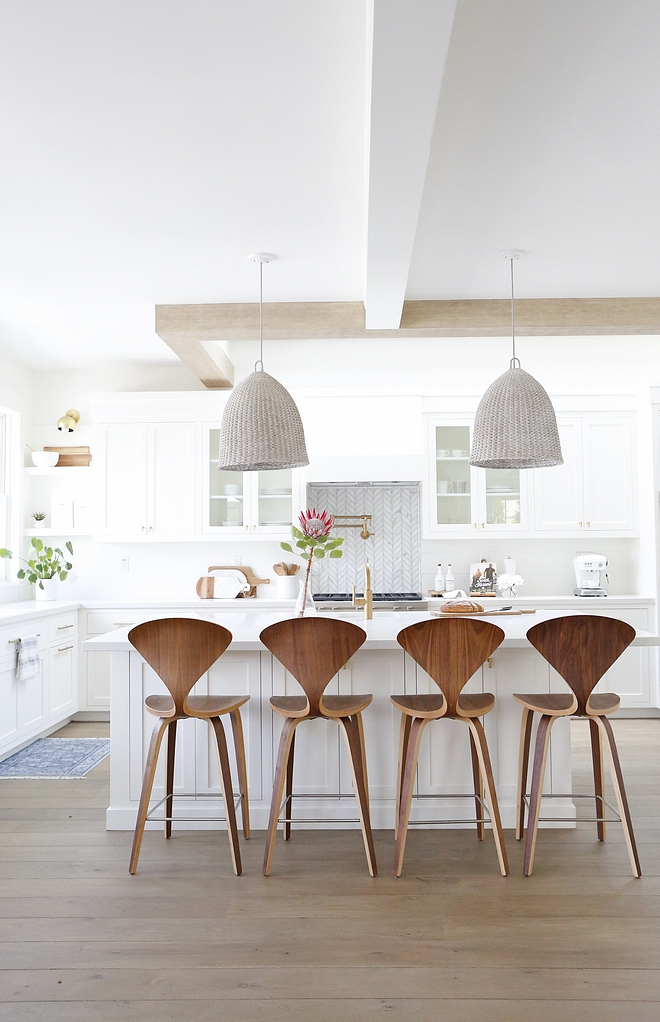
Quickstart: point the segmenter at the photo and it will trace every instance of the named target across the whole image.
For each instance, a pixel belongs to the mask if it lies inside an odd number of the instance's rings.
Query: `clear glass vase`
[[[301,578],[299,584],[299,592],[294,611],[295,616],[299,617],[308,616],[317,612],[315,603],[312,596],[311,577],[309,581],[306,594],[305,591],[305,578]]]

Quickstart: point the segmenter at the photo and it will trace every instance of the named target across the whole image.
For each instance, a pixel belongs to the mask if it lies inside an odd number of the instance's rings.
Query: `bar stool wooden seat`
[[[270,874],[274,846],[282,805],[284,800],[284,839],[289,840],[291,832],[295,730],[303,720],[322,718],[337,721],[346,740],[369,871],[372,876],[377,876],[377,866],[370,821],[368,786],[362,712],[372,701],[372,695],[325,695],[325,689],[335,675],[367,639],[364,630],[347,621],[315,616],[287,620],[273,624],[261,632],[260,639],[303,688],[305,695],[276,696],[269,699],[273,710],[285,718],[279,743],[263,867],[264,876]]]
[[[136,872],[162,739],[167,731],[167,745],[164,824],[166,838],[171,838],[176,733],[177,721],[189,718],[207,719],[215,735],[218,753],[222,790],[233,869],[237,876],[242,872],[233,790],[226,739],[221,717],[229,713],[232,726],[238,772],[241,812],[244,836],[249,839],[250,832],[246,761],[240,707],[249,700],[249,696],[193,696],[189,694],[194,685],[225,651],[232,639],[231,631],[213,622],[189,618],[166,618],[146,622],[131,629],[128,639],[165,685],[169,694],[147,696],[145,702],[146,710],[158,718],[153,730],[146,762],[129,869],[131,875]]]
[[[541,805],[546,758],[552,725],[561,717],[572,716],[585,717],[589,720],[594,778],[594,794],[598,840],[604,841],[606,835],[602,738],[607,749],[611,775],[634,877],[642,875],[617,748],[612,728],[607,716],[619,707],[621,699],[614,693],[593,694],[593,690],[604,674],[632,642],[636,633],[630,625],[620,620],[596,615],[572,615],[541,622],[528,630],[527,637],[532,644],[570,686],[571,693],[529,694],[514,694],[514,698],[523,705],[520,746],[516,838],[521,840],[524,832],[526,803],[529,803],[523,873],[529,877],[532,872]],[[527,781],[532,729],[535,713],[540,715],[534,753],[531,793],[527,795]]]
[[[460,694],[470,678],[491,655],[504,639],[504,630],[489,622],[457,616],[447,616],[417,623],[402,630],[397,637],[399,644],[429,675],[441,690],[439,694],[392,695],[390,700],[402,712],[399,751],[395,829],[396,845],[394,863],[394,877],[401,874],[417,765],[422,734],[429,721],[445,718],[465,721],[469,729],[475,797],[477,835],[480,841],[484,838],[484,795],[492,827],[501,874],[508,875],[508,865],[499,810],[486,737],[479,717],[489,712],[495,704],[495,696],[489,693]]]

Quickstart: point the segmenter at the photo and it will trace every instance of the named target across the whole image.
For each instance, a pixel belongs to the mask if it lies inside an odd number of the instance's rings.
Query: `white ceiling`
[[[174,358],[152,329],[155,304],[252,301],[256,296],[256,270],[246,257],[255,250],[276,252],[279,259],[265,270],[266,301],[364,301],[369,268],[411,298],[505,297],[507,269],[496,256],[511,246],[530,252],[516,270],[520,296],[660,296],[659,213],[660,4],[655,0],[552,0],[458,0],[445,68],[440,37],[430,46],[410,46],[411,10],[444,24],[455,0],[375,0],[376,22],[390,25],[383,47],[407,38],[399,68],[412,116],[419,112],[414,89],[437,87],[440,97],[434,128],[432,103],[412,141],[401,112],[382,89],[371,104],[371,69],[384,61],[370,28],[367,0],[0,0],[0,349],[33,366],[85,366],[116,359],[166,363]],[[387,204],[406,219],[390,236],[392,258],[378,265],[367,247],[370,219],[387,241]],[[375,203],[374,175],[390,161],[388,200]],[[390,109],[391,155],[373,144],[374,123],[386,138]],[[415,243],[401,266],[399,245],[406,230]]]

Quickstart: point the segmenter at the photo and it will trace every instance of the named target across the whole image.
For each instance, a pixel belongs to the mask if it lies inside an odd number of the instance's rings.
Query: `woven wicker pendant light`
[[[556,466],[563,464],[563,460],[555,412],[547,392],[537,380],[521,369],[515,350],[514,283],[514,263],[521,253],[509,252],[502,256],[510,261],[511,281],[512,335],[513,354],[509,370],[493,382],[480,401],[475,417],[470,464],[478,467],[519,469]]]
[[[302,422],[295,402],[287,390],[275,379],[263,371],[263,264],[272,260],[273,256],[259,253],[249,258],[259,264],[260,297],[259,304],[260,359],[255,365],[255,371],[236,386],[225,407],[222,419],[218,468],[224,471],[252,471],[285,469],[309,465]]]

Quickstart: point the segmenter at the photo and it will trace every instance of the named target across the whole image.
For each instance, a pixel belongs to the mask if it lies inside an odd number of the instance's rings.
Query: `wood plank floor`
[[[512,876],[501,879],[490,834],[482,845],[467,831],[411,831],[401,879],[391,878],[392,833],[376,834],[381,877],[368,877],[359,832],[295,832],[289,846],[278,840],[272,877],[262,878],[263,833],[243,845],[245,875],[233,877],[224,833],[177,833],[167,844],[160,833],[147,833],[137,876],[127,875],[131,834],[104,830],[109,768],[107,759],[81,781],[0,781],[0,1018],[5,1022],[101,1022],[105,1020],[200,1022],[302,1022],[395,1020],[401,1022],[658,1022],[660,1015],[660,720],[619,720],[615,724],[645,876],[633,880],[619,826],[610,826],[605,846],[595,841],[595,826],[540,833],[534,875],[527,879],[521,875],[522,847],[506,832]],[[587,729],[580,721],[573,724],[575,784],[586,788],[590,766]],[[58,734],[107,734],[107,725],[77,724]]]

